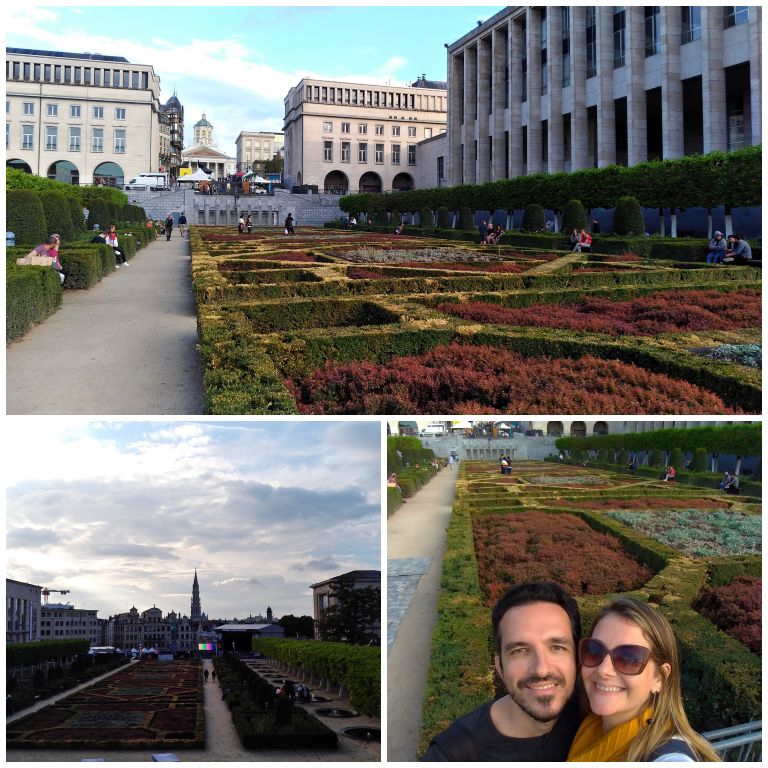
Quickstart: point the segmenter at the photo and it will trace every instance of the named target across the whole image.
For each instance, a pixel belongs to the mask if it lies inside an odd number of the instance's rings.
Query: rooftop
[[[46,56],[60,58],[72,58],[99,61],[107,61],[125,63],[130,63],[126,58],[92,53],[89,52],[81,53],[54,51],[49,51],[36,49],[12,48],[6,47],[6,53],[40,56]]]

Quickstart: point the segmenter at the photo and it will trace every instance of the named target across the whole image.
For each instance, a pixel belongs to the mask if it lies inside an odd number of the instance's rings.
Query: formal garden
[[[761,454],[760,425],[743,424],[730,427],[653,431],[641,434],[564,438],[556,442],[564,457],[545,461],[512,461],[512,475],[500,475],[498,462],[462,461],[443,567],[438,626],[434,630],[420,745],[423,752],[432,737],[453,721],[503,690],[494,672],[490,612],[495,600],[515,583],[530,579],[555,580],[571,592],[580,604],[584,632],[599,609],[617,594],[630,595],[654,604],[672,623],[681,650],[684,704],[692,725],[701,732],[761,719],[761,573],[761,488],[759,464],[741,484],[741,495],[727,495],[717,487],[721,475],[711,467],[718,453],[754,457]],[[682,469],[673,483],[662,481],[663,467],[674,456]],[[631,472],[626,465],[627,455],[638,460],[639,468]],[[694,466],[693,459],[700,460],[703,443],[705,466]]]
[[[364,231],[344,230],[342,221],[319,229],[299,228],[293,237],[271,229],[243,235],[221,228],[192,228],[190,239],[207,411],[213,413],[391,414],[410,413],[556,413],[709,414],[754,413],[761,410],[761,271],[756,266],[706,265],[706,239],[644,235],[640,203],[675,211],[697,195],[711,207],[725,198],[731,206],[759,204],[759,150],[652,164],[649,168],[607,169],[512,180],[487,185],[341,198],[342,207],[366,217]],[[566,232],[594,206],[615,207],[614,233],[595,236],[591,253],[571,253]],[[524,231],[508,231],[496,245],[480,245],[474,226],[478,211],[515,212],[525,207]],[[543,232],[543,199],[558,210],[557,232]],[[411,220],[402,235],[393,235],[394,221]]]
[[[8,749],[136,749],[173,750],[205,747],[202,668],[199,661],[160,661],[143,660],[59,701],[6,725],[6,745]]]

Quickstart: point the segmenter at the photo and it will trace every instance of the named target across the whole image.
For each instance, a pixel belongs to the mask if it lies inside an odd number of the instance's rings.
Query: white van
[[[135,177],[130,179],[130,181],[124,185],[124,190],[136,190],[140,189],[159,190],[165,190],[170,189],[168,174],[164,173],[142,173]]]
[[[427,427],[421,430],[420,435],[424,437],[433,436],[443,436],[445,433],[445,425],[441,424],[429,424]]]

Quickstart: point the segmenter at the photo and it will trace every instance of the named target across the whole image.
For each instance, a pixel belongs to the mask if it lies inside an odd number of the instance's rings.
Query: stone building
[[[54,603],[41,606],[40,639],[49,640],[82,638],[88,640],[91,646],[102,645],[102,632],[96,609],[85,609],[75,608],[72,604]]]
[[[255,132],[241,131],[236,140],[236,165],[237,171],[263,171],[265,162],[284,155],[284,134],[263,131]]]
[[[341,578],[348,577],[352,579],[352,589],[359,589],[374,588],[381,589],[381,572],[374,570],[354,570],[311,585],[313,593],[313,615],[317,634],[318,622],[322,615],[335,601],[333,584]],[[381,633],[380,622],[377,621],[370,629],[371,633],[380,639]]]
[[[199,168],[212,174],[214,179],[222,179],[231,174],[235,173],[236,160],[218,149],[213,137],[214,126],[207,120],[205,112],[201,118],[193,127],[193,144],[182,152],[182,165],[189,169],[193,173]]]
[[[417,146],[419,142],[445,131],[447,101],[446,84],[428,81],[423,76],[411,86],[386,86],[304,78],[285,97],[284,133],[285,137],[285,160],[284,183],[288,186],[317,186],[318,190],[334,194],[353,192],[377,192],[416,188],[419,160]]]
[[[184,109],[175,93],[165,105],[161,106],[160,122],[161,138],[161,163],[160,170],[168,173],[171,180],[177,179],[182,160],[184,126]]]
[[[761,6],[543,6],[507,7],[448,46],[448,133],[447,174],[450,185],[480,183],[541,172],[553,173],[614,164],[630,165],[653,159],[663,159],[759,144],[761,139]]]
[[[41,176],[73,184],[105,184],[120,187],[129,178],[143,172],[157,172],[162,162],[160,118],[160,81],[151,65],[135,64],[120,56],[11,48],[6,48],[6,165]]]
[[[41,586],[35,585],[6,578],[6,643],[33,642],[40,639]]]

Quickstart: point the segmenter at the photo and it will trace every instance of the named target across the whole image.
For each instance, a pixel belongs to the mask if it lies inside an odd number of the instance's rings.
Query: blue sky
[[[135,606],[140,612],[153,606],[189,614],[193,571],[197,567],[203,611],[213,618],[232,618],[261,613],[270,605],[276,616],[312,614],[311,584],[353,569],[381,569],[380,454],[380,422],[350,421],[84,421],[80,419],[28,419],[6,418],[6,442],[15,446],[6,461],[6,575],[11,578],[72,592],[64,598],[78,607],[98,608],[100,618]]]
[[[178,5],[174,6],[32,5],[5,5],[6,46],[123,56],[133,63],[152,64],[161,81],[163,103],[175,92],[185,108],[185,143],[192,142],[192,126],[204,112],[214,128],[214,139],[222,151],[235,155],[234,141],[241,130],[282,131],[283,101],[289,89],[303,77],[318,77],[376,84],[410,85],[423,73],[433,80],[446,80],[446,55],[444,44],[454,42],[504,6],[386,5],[249,5],[236,6]]]

